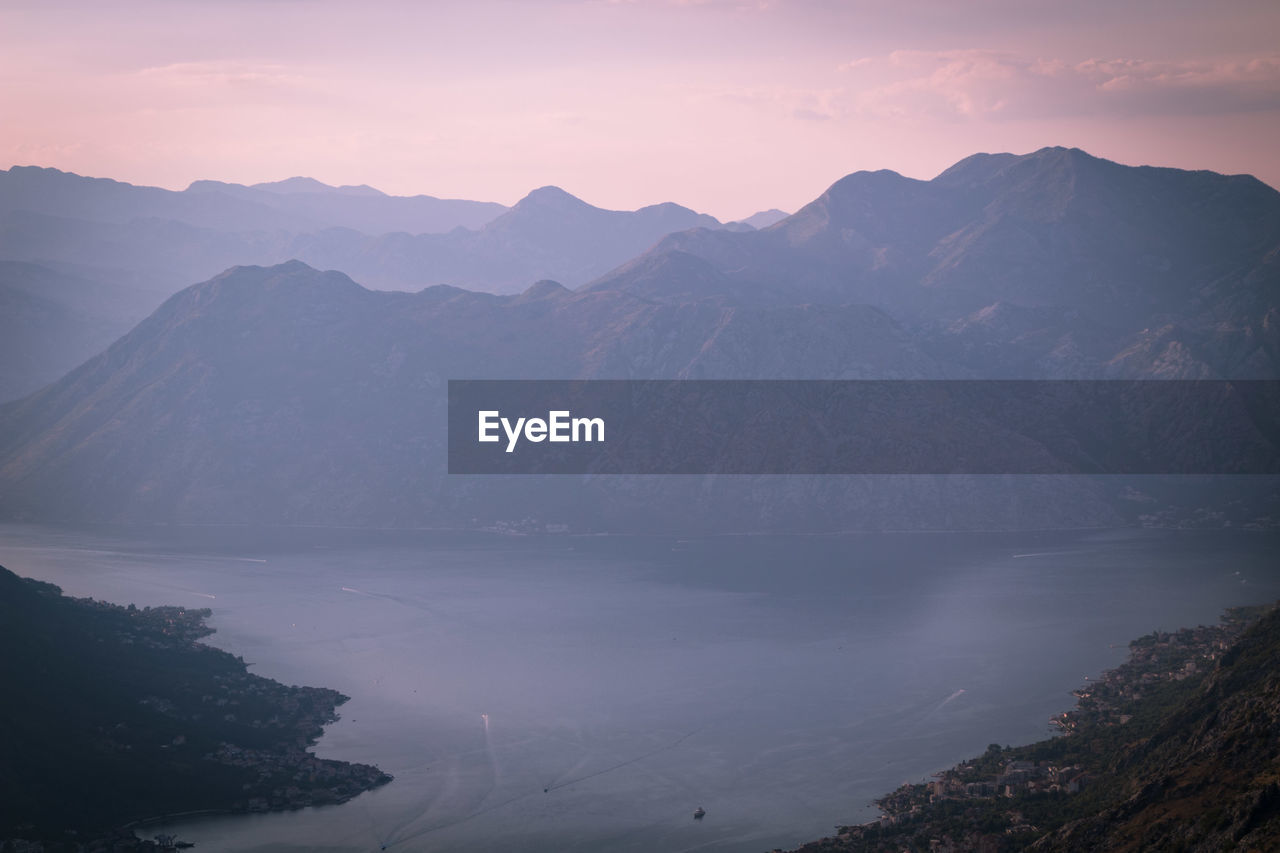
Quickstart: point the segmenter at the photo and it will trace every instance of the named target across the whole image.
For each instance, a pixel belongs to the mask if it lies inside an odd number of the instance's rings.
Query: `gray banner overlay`
[[[1280,381],[1110,381],[952,380],[948,381],[696,380],[450,380],[448,384],[448,461],[450,474],[1280,474]]]

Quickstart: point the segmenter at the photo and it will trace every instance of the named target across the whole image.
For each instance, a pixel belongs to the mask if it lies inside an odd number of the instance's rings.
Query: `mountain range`
[[[368,186],[333,187],[304,177],[247,186],[204,179],[178,192],[34,167],[14,167],[0,173],[0,258],[40,265],[55,271],[170,295],[186,283],[206,279],[233,265],[270,265],[297,258],[319,267],[337,267],[359,276],[364,283],[382,289],[415,289],[441,283],[495,292],[520,292],[537,280],[552,277],[569,286],[580,285],[649,248],[667,233],[694,227],[751,231],[787,216],[781,210],[762,211],[741,222],[727,223],[669,202],[629,211],[606,210],[589,204],[554,186],[536,189],[510,209],[495,203],[413,196],[390,196]]]
[[[569,286],[581,285],[645,250],[671,232],[697,227],[723,229],[717,219],[672,203],[653,205],[628,212],[599,209],[554,186],[535,189],[509,210],[477,230],[456,229],[446,234],[387,233],[373,238],[347,231],[329,230],[300,237],[291,247],[292,256],[315,266],[341,269],[371,286],[386,289],[414,289],[440,283],[501,293],[520,292],[537,280],[553,279]]]
[[[246,185],[205,180],[194,182],[181,192],[98,178],[90,178],[49,168],[16,166],[0,173],[0,214],[29,213],[72,220],[120,224],[149,219],[179,222],[198,228],[232,232],[265,230],[312,231],[330,227],[342,227],[373,233],[404,230],[414,233],[447,231],[457,227],[478,228],[507,210],[497,203],[437,198],[425,195],[406,197],[388,195],[371,187],[335,187],[301,176],[277,182]]]
[[[250,186],[205,180],[177,192],[33,167],[16,167],[0,172],[0,259],[8,263],[0,276],[0,333],[7,342],[0,377],[0,401],[13,399],[50,382],[124,333],[180,288],[239,264],[278,264],[296,258],[318,267],[343,269],[373,288],[414,290],[443,283],[496,292],[519,292],[540,279],[553,278],[571,286],[582,284],[647,249],[667,233],[696,226],[750,231],[785,218],[783,211],[765,210],[739,223],[721,224],[718,220],[668,202],[631,212],[596,208],[553,186],[537,189],[512,208],[493,203],[418,196],[392,196],[368,186],[330,186],[304,176]],[[64,305],[62,280],[75,279],[92,287],[95,297]]]
[[[1280,193],[1252,177],[1121,165],[1073,149],[1047,148],[1028,155],[974,155],[926,182],[884,171],[852,173],[788,219],[755,235],[694,230],[670,235],[633,264],[592,285],[596,288],[625,288],[661,301],[672,278],[637,280],[666,257],[681,265],[683,278],[701,277],[703,288],[731,292],[739,301],[873,304],[923,334],[936,357],[984,374],[1060,377],[1265,378],[1277,376],[1280,270]],[[676,285],[669,298],[685,299],[684,288]]]
[[[1280,376],[1280,193],[1250,177],[1117,165],[1077,150],[1046,149],[1027,155],[976,155],[927,182],[885,172],[852,173],[800,211],[761,230],[731,231],[671,204],[620,215],[592,207],[552,187],[539,190],[477,232],[373,238],[380,252],[345,254],[353,266],[325,273],[297,260],[275,266],[239,266],[180,292],[109,348],[41,391],[0,408],[0,513],[9,518],[227,523],[265,522],[412,526],[570,523],[579,529],[828,529],[904,527],[1047,527],[1200,521],[1271,525],[1280,515],[1275,482],[1261,477],[1176,482],[1106,478],[857,477],[463,478],[444,474],[444,384],[450,378],[1273,378]],[[624,222],[658,231],[693,223],[574,290],[547,279],[505,296],[437,284],[414,292],[373,292],[361,286],[374,267],[411,274],[448,240],[496,280],[513,254],[562,258],[604,222]],[[1265,417],[1257,427],[1274,446],[1280,439]],[[320,249],[343,256],[342,242],[321,242]]]

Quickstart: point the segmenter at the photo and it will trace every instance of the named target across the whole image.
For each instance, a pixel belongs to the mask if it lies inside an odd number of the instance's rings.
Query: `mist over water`
[[[1068,691],[1123,660],[1128,641],[1146,632],[1214,621],[1225,607],[1280,598],[1274,534],[1116,531],[1027,534],[889,534],[829,537],[742,537],[703,539],[527,537],[316,530],[65,530],[0,526],[0,563],[20,574],[57,583],[69,594],[142,605],[175,604],[213,609],[211,643],[247,659],[256,673],[287,682],[336,688],[352,698],[314,750],[323,757],[375,763],[396,781],[341,806],[265,815],[194,818],[163,826],[205,850],[634,851],[758,851],[798,844],[875,815],[870,799],[982,751],[989,742],[1022,743],[1046,736],[1048,717],[1073,705]]]

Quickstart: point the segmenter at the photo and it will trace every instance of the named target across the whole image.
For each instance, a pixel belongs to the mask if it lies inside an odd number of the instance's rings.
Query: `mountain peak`
[[[807,205],[786,221],[796,234],[808,231],[819,222],[840,222],[849,227],[868,227],[891,210],[902,208],[918,196],[927,184],[887,169],[874,171],[860,171],[847,175],[834,183],[819,198]]]
[[[919,185],[924,183],[887,169],[872,171],[861,170],[845,176],[834,183],[814,202],[846,203],[854,199],[864,199],[879,198],[889,194],[899,193],[904,187]]]
[[[298,193],[303,192],[310,193],[330,191],[334,188],[313,178],[302,176],[296,176],[272,182],[262,182],[251,185],[251,188],[269,192],[288,193]]]
[[[256,294],[266,291],[292,291],[305,292],[313,296],[364,293],[366,289],[341,272],[334,270],[320,271],[296,258],[279,264],[267,266],[246,265],[231,267],[206,282],[193,285],[182,292],[204,292],[256,299]]]
[[[1038,164],[1042,167],[1063,168],[1076,170],[1110,162],[1102,158],[1098,158],[1079,148],[1054,146],[1039,149],[1021,158],[1026,161]]]
[[[7,175],[12,179],[33,184],[47,185],[52,182],[60,182],[60,185],[70,186],[76,184],[99,189],[116,188],[147,190],[152,188],[138,186],[122,181],[110,178],[94,177],[52,167],[15,165],[6,170],[0,170],[0,175]]]
[[[666,215],[669,214],[696,214],[696,211],[679,204],[672,202],[661,202],[654,204],[645,206],[637,209],[636,213],[650,213]]]
[[[518,295],[518,299],[525,301],[558,298],[568,295],[572,292],[557,281],[546,279],[542,279],[532,285],[522,293]]]
[[[976,153],[960,160],[936,176],[931,182],[937,184],[956,186],[974,186],[986,180],[1019,159],[1019,155],[1008,153]]]
[[[251,185],[250,189],[282,195],[301,194],[332,194],[352,196],[386,196],[383,192],[367,185],[354,185],[332,186],[310,177],[302,176],[295,176],[283,180],[271,182],[263,182]]]
[[[962,188],[972,188],[1012,169],[1020,169],[1030,172],[1043,173],[1055,171],[1069,173],[1107,162],[1080,149],[1057,146],[1048,146],[1024,155],[1008,153],[978,153],[962,159],[935,177],[931,183]]]
[[[513,209],[535,207],[563,210],[592,206],[582,200],[558,187],[550,185],[535,189],[529,193],[515,205]]]
[[[759,211],[740,221],[744,224],[748,225],[756,229],[761,229],[769,227],[791,215],[787,212],[776,208],[770,208],[770,209]]]

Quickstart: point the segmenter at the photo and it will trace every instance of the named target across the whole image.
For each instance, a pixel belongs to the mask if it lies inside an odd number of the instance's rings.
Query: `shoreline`
[[[1187,699],[1239,652],[1243,639],[1260,623],[1280,615],[1280,603],[1229,607],[1217,624],[1148,633],[1130,642],[1127,660],[1071,692],[1078,698],[1075,707],[1049,720],[1060,731],[1049,739],[1018,746],[990,745],[985,753],[932,774],[932,781],[905,784],[868,804],[880,810],[879,817],[859,824],[839,825],[836,835],[805,843],[790,853],[824,853],[897,849],[903,838],[931,837],[929,850],[965,850],[978,843],[991,850],[1020,850],[1059,831],[1031,823],[1026,813],[1070,815],[1120,789],[1116,780],[1109,778],[1101,762],[1089,760],[1088,754],[1104,736],[1122,743],[1149,738],[1161,711]],[[1002,846],[981,833],[1002,821],[1001,833],[1013,847]],[[956,826],[965,827],[964,839],[957,848]],[[1077,760],[1067,763],[1058,759],[1071,755]]]
[[[208,624],[211,610],[173,606],[135,607],[64,595],[58,586],[0,570],[0,622],[6,641],[29,652],[12,666],[20,702],[9,716],[20,746],[9,759],[14,778],[24,780],[0,818],[0,833],[15,841],[28,834],[55,843],[98,836],[118,842],[122,833],[180,814],[259,813],[342,803],[392,781],[392,777],[373,765],[319,758],[311,751],[348,697],[333,689],[288,685],[250,672],[244,659],[201,641],[215,631]],[[75,661],[76,671],[52,682],[37,675],[48,661]],[[63,795],[67,766],[50,756],[68,755],[75,784]],[[134,792],[125,800],[116,795],[121,787]]]

